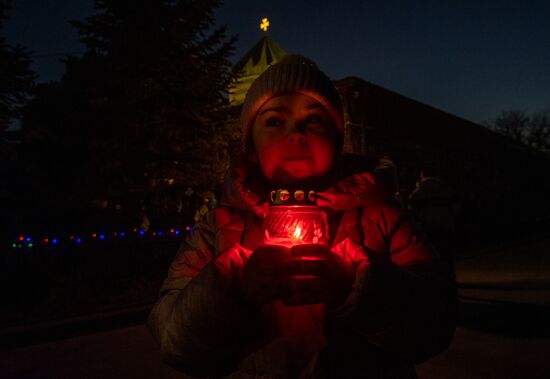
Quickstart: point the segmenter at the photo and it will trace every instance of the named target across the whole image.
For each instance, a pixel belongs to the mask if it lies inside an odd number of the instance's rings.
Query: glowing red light
[[[92,235],[93,238],[96,238],[97,236],[96,232],[95,234],[94,232]]]
[[[170,233],[174,233],[174,229],[170,229]]]
[[[137,228],[133,228],[132,230],[133,232],[137,232],[138,229]]]
[[[47,244],[49,241],[49,239],[48,238],[44,238],[43,241],[43,242]]]
[[[20,236],[19,239],[19,241],[23,241],[24,240],[24,236]]]
[[[316,243],[326,244],[328,237],[328,225],[326,213],[320,208],[313,206],[297,206],[274,206],[270,208],[269,214],[264,221],[263,227],[264,233],[264,243],[269,244],[283,245],[290,247],[299,244],[318,244]]]
[[[69,238],[70,240],[74,240],[75,238],[76,237],[71,235]]]
[[[189,231],[190,229],[190,228],[188,225],[186,228],[186,231]]]

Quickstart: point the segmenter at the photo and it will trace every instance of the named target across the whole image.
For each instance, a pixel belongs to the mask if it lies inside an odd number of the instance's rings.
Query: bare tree
[[[529,114],[524,110],[513,110],[503,111],[495,119],[485,123],[487,127],[501,134],[509,137],[515,141],[526,145],[541,151],[550,152],[550,110],[546,109]]]
[[[541,151],[550,152],[550,110],[544,110],[536,113],[531,117],[529,125],[529,133],[527,139],[527,144]]]
[[[489,127],[500,133],[513,139],[514,141],[526,144],[528,139],[529,131],[530,118],[525,110],[510,110],[508,111],[504,111],[491,122],[489,122]]]

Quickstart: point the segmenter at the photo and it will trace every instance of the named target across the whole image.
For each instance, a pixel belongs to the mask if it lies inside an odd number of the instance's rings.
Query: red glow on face
[[[259,163],[263,173],[272,183],[281,184],[295,184],[311,178],[319,177],[327,173],[331,167],[334,154],[335,138],[335,128],[329,114],[321,104],[311,97],[303,94],[292,93],[274,97],[267,101],[260,109],[252,127],[252,138]]]

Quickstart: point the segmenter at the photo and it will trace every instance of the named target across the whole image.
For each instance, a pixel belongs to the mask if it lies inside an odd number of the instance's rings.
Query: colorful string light
[[[100,241],[104,242],[111,240],[123,239],[127,236],[127,232],[123,231],[117,231],[109,233],[94,233],[88,234],[91,238],[86,238],[84,236],[73,233],[64,238],[50,236],[39,238],[35,240],[32,236],[26,235],[19,235],[11,244],[11,249],[19,249],[27,251],[38,246],[54,247],[62,245],[73,244],[81,245],[86,241]],[[160,230],[156,230],[148,232],[142,229],[134,228],[130,230],[129,234],[140,238],[140,239],[149,237],[153,238],[178,238],[182,232],[189,233],[194,229],[189,226],[181,228],[170,228],[166,231]]]

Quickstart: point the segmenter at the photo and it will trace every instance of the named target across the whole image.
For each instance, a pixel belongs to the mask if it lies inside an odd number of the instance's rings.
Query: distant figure
[[[387,199],[393,205],[399,208],[404,208],[404,202],[401,194],[399,190],[400,186],[399,181],[398,171],[397,167],[395,163],[390,157],[386,155],[379,159],[378,164],[375,169],[377,176],[386,178],[387,185],[389,185],[388,189],[393,195],[393,199]]]
[[[210,191],[205,191],[202,195],[203,202],[201,206],[197,210],[195,213],[194,220],[196,222],[198,222],[202,220],[208,212],[216,208],[217,204],[217,201],[214,194]]]
[[[437,251],[444,260],[452,263],[454,252],[455,214],[456,195],[451,188],[442,183],[440,179],[436,177],[436,172],[432,169],[425,168],[420,173],[420,177],[416,184],[416,188],[410,195],[408,201],[408,207],[417,223],[427,235]]]
[[[148,217],[144,208],[142,208],[142,217],[141,222],[140,229],[146,232],[149,230],[151,223],[149,218]]]

